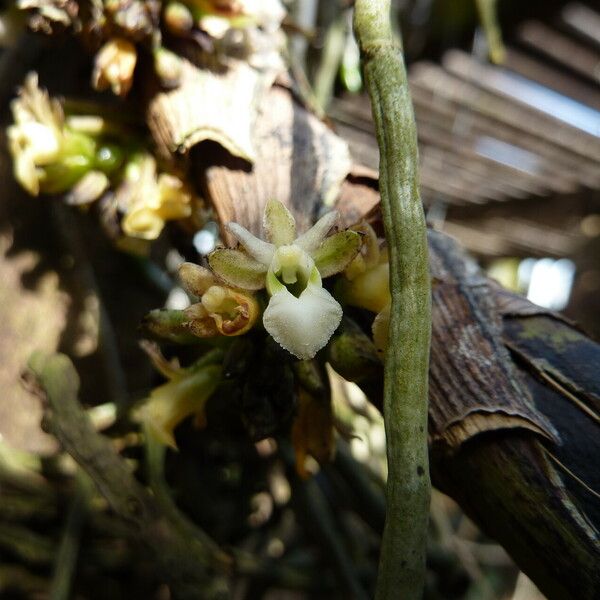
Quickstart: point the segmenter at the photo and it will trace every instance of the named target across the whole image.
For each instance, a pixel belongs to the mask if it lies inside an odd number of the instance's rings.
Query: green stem
[[[503,43],[501,30],[498,22],[497,9],[497,0],[476,0],[476,3],[479,16],[487,41],[489,57],[492,62],[496,64],[500,64],[504,62],[506,51]]]
[[[325,39],[323,50],[321,54],[322,58],[315,76],[314,92],[318,103],[323,110],[327,109],[334,91],[335,82],[343,56],[346,31],[346,15],[342,12],[329,26]]]
[[[151,432],[146,427],[144,433],[148,481],[158,504],[163,512],[177,528],[190,546],[197,546],[199,552],[210,552],[212,556],[208,561],[223,566],[230,562],[226,554],[220,550],[218,546],[206,533],[196,526],[180,511],[172,497],[165,478],[164,469],[164,463],[166,455],[166,447],[154,438]]]
[[[67,600],[71,597],[72,586],[77,564],[82,531],[88,507],[88,501],[92,491],[92,484],[85,474],[79,471],[76,481],[77,488],[69,509],[63,534],[54,563],[54,569],[50,591],[50,600]]]
[[[431,328],[431,295],[425,220],[418,187],[418,156],[416,128],[401,49],[393,39],[389,15],[391,0],[356,0],[354,26],[362,56],[366,87],[370,95],[380,154],[380,180],[381,204],[390,259],[390,287],[392,299],[389,343],[386,356],[384,387],[384,414],[387,439],[388,475],[386,502],[386,521],[382,544],[376,598],[418,599],[422,597],[425,571],[425,552],[430,493],[427,447],[427,417],[428,369]]]

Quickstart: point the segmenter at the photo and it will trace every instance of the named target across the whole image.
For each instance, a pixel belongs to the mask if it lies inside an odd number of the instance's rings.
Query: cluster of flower
[[[159,172],[156,159],[145,149],[145,145],[121,125],[96,115],[66,115],[61,103],[39,88],[37,75],[30,73],[12,106],[14,121],[8,132],[16,179],[30,194],[64,194],[70,204],[87,204],[111,192],[113,212],[122,216],[120,223],[124,236],[149,240],[157,239],[167,221],[201,215],[201,203],[179,171],[171,163]],[[248,62],[267,56],[279,56],[277,45],[271,44],[267,52],[260,39],[272,40],[285,14],[279,0],[260,1],[246,0],[195,0],[160,2],[153,0],[111,0],[107,2],[93,1],[84,10],[76,0],[19,0],[16,7],[29,15],[30,27],[47,35],[67,30],[96,52],[91,85],[98,90],[109,89],[122,98],[132,89],[139,52],[151,52],[156,72],[163,83],[176,84],[181,64],[180,57],[163,46],[164,37],[191,40],[212,56],[233,55]],[[10,19],[3,13],[3,24]]]
[[[298,236],[294,217],[282,203],[272,200],[266,204],[263,222],[264,240],[255,236],[236,222],[225,225],[230,235],[239,242],[236,248],[219,248],[209,254],[207,267],[184,262],[179,272],[183,286],[197,301],[177,315],[177,328],[194,339],[240,336],[261,328],[296,359],[308,362],[327,346],[343,317],[343,305],[355,306],[377,313],[373,327],[375,345],[381,353],[385,349],[390,301],[387,254],[372,228],[364,223],[349,229],[337,230],[338,213],[327,213],[307,231]],[[120,230],[130,238],[156,240],[167,221],[186,219],[199,212],[202,203],[172,164],[160,169],[153,154],[125,126],[96,115],[67,115],[61,103],[39,87],[36,74],[30,74],[11,106],[15,122],[7,131],[16,179],[31,194],[63,194],[68,203],[80,205],[107,198],[120,220]],[[139,50],[152,49],[156,73],[172,78],[180,58],[162,46],[163,35],[195,40],[215,55],[235,55],[257,68],[273,69],[273,31],[278,30],[284,13],[279,0],[187,0],[164,2],[141,0],[92,1],[84,19],[75,0],[19,0],[19,6],[33,13],[35,27],[50,34],[59,26],[72,28],[97,49],[91,83],[97,90],[110,89],[119,96],[127,95],[132,86]],[[174,446],[174,427],[191,414],[202,425],[206,400],[216,391],[222,370],[222,359],[207,360],[210,353],[188,368],[174,368],[155,358],[169,381],[155,390],[137,409],[137,416],[163,443]],[[306,453],[322,458],[331,444],[314,442],[315,430],[327,442],[333,427],[330,410],[303,391],[293,437],[300,462]],[[323,278],[339,275],[328,290],[323,284]],[[260,36],[264,34],[270,42],[261,45]]]
[[[239,242],[238,248],[217,248],[208,257],[209,269],[190,263],[183,263],[180,268],[180,277],[185,289],[199,301],[185,310],[177,325],[202,338],[218,335],[237,336],[245,334],[258,324],[261,316],[264,328],[277,343],[301,361],[310,360],[327,344],[340,323],[344,312],[340,302],[378,313],[373,327],[376,346],[382,353],[385,348],[389,315],[389,266],[386,253],[372,228],[366,222],[350,229],[330,233],[337,223],[338,215],[334,210],[326,214],[304,234],[297,236],[294,217],[282,203],[272,200],[266,205],[263,222],[265,240],[257,238],[238,223],[229,223],[226,228]],[[198,368],[189,368],[168,374],[170,382],[157,389],[142,405],[137,416],[164,442],[174,446],[173,428],[191,414],[202,415],[205,401],[210,394],[197,394],[193,397],[201,403],[191,402],[187,391],[199,381],[206,381]],[[322,279],[340,273],[334,292],[339,301],[323,286]],[[264,288],[267,294],[266,309],[260,296]]]
[[[121,224],[124,233],[129,236],[145,239],[157,239],[166,221],[190,217],[194,203],[194,195],[182,178],[173,172],[157,173],[156,159],[138,143],[132,142],[131,136],[117,128],[103,118],[96,116],[65,116],[61,104],[38,86],[37,74],[32,73],[27,78],[16,99],[11,104],[14,120],[7,133],[17,181],[32,195],[67,193],[66,201],[78,205],[90,203],[104,195],[110,188],[115,189],[112,198],[119,212],[124,215]]]
[[[164,84],[171,85],[177,82],[180,60],[177,54],[167,49],[166,43],[189,42],[202,52],[221,62],[226,62],[228,57],[242,58],[257,66],[269,66],[278,61],[283,38],[277,34],[286,11],[279,0],[112,0],[81,3],[77,0],[17,0],[17,7],[28,15],[29,28],[49,35],[66,31],[78,37],[84,45],[96,54],[92,80],[94,88],[100,90],[110,89],[119,96],[126,96],[132,88],[139,52],[151,52],[156,73]],[[10,21],[19,22],[18,15],[8,14],[3,17],[4,30]]]

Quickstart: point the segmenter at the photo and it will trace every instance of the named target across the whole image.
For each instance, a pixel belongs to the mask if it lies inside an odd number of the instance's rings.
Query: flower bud
[[[177,54],[161,47],[154,51],[154,65],[155,71],[164,86],[169,88],[176,87],[180,81],[182,73],[182,61]]]
[[[174,430],[184,419],[192,415],[202,415],[207,400],[214,392],[219,384],[222,366],[214,364],[195,368],[182,369],[175,374],[170,381],[153,390],[150,395],[134,413],[134,418],[145,425],[147,431],[162,443],[176,449]]]
[[[191,12],[187,6],[180,2],[169,2],[164,10],[163,17],[163,21],[168,31],[174,35],[182,35],[189,32],[194,27],[194,20]]]
[[[100,49],[95,58],[95,64],[92,76],[92,84],[94,88],[101,91],[110,88],[117,96],[126,96],[132,86],[134,70],[137,62],[137,52],[135,46],[129,41],[123,38],[112,38]]]

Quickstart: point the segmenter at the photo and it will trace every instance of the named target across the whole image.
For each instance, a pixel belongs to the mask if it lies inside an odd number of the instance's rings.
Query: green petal
[[[266,239],[277,247],[290,244],[294,241],[296,234],[295,219],[288,209],[281,202],[274,200],[269,200],[265,207],[263,223]]]
[[[257,290],[264,287],[267,268],[262,264],[243,252],[235,249],[217,249],[208,256],[208,261],[211,268],[216,275],[228,284],[235,287],[248,290]]]
[[[338,273],[347,267],[356,256],[361,246],[361,235],[355,231],[347,230],[338,233],[326,238],[319,248],[313,252],[313,257],[316,265],[322,277],[327,277]]]

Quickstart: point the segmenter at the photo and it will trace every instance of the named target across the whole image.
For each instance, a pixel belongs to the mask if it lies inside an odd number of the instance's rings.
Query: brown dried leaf
[[[195,145],[203,141],[210,140],[217,142],[233,155],[252,162],[256,159],[255,141],[252,136],[257,104],[267,88],[272,84],[275,74],[258,72],[243,61],[232,61],[229,68],[219,72],[208,69],[200,69],[187,60],[182,60],[180,82],[177,89],[156,94],[149,103],[147,121],[156,141],[164,154],[177,152],[186,153]]]
[[[502,429],[523,428],[542,434],[551,439],[557,439],[553,426],[535,408],[530,394],[521,380],[503,343],[500,316],[496,309],[493,295],[487,281],[474,262],[468,258],[450,238],[435,232],[429,232],[430,262],[433,279],[432,341],[430,371],[430,435],[433,443],[438,442],[455,449],[468,439],[481,432]]]
[[[295,100],[290,90],[274,85],[262,100],[253,133],[256,156],[252,169],[224,154],[199,157],[199,161],[208,163],[205,182],[206,193],[214,205],[221,223],[234,221],[242,224],[255,234],[260,234],[264,207],[269,199],[275,199],[287,206],[295,217],[298,232],[305,231],[312,225],[324,205],[332,206],[339,194],[340,187],[351,166],[347,144],[337,136],[321,121]]]

